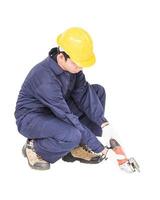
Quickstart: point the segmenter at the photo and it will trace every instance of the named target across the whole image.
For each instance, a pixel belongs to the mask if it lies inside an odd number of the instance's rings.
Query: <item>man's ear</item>
[[[59,53],[57,56],[57,59],[63,60],[64,62],[65,59],[63,53]]]

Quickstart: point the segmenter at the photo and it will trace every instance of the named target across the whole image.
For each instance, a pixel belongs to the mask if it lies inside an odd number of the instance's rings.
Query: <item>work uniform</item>
[[[15,115],[18,131],[27,138],[34,139],[34,146],[37,153],[45,160],[51,163],[55,162],[80,144],[84,144],[97,153],[101,152],[104,148],[103,146],[96,136],[101,136],[102,134],[101,124],[107,121],[104,117],[105,101],[105,91],[103,87],[97,84],[91,85],[87,82],[82,70],[76,74],[72,74],[64,70],[57,64],[55,60],[48,56],[47,58],[31,69],[24,82],[20,91],[16,105]]]

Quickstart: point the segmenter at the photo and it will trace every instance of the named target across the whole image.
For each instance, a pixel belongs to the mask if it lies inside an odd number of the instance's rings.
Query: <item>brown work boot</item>
[[[27,140],[26,144],[24,145],[22,149],[22,154],[23,152],[24,157],[27,157],[29,166],[34,169],[41,170],[46,170],[50,168],[50,163],[49,163],[41,158],[41,156],[40,156],[35,152],[33,140]]]
[[[73,162],[77,160],[83,163],[94,164],[100,163],[102,160],[107,159],[106,156],[107,155],[101,154],[97,154],[92,151],[86,146],[84,145],[85,146],[80,146],[75,148],[65,156],[61,159],[64,161],[69,162]]]

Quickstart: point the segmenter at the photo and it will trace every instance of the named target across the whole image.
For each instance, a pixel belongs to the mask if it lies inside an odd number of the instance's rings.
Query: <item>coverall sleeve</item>
[[[73,114],[70,110],[63,96],[60,85],[58,84],[56,80],[53,80],[53,81],[42,83],[36,88],[35,88],[34,92],[36,97],[40,102],[51,110],[55,116],[56,116],[60,119],[76,127],[77,128],[81,131],[85,130],[84,129],[79,120],[78,117]]]
[[[76,83],[71,95],[78,107],[87,115],[90,120],[101,126],[103,122],[107,121],[106,120],[104,117],[104,110],[102,105],[93,87],[86,81],[85,76],[81,70],[77,75],[76,79]]]

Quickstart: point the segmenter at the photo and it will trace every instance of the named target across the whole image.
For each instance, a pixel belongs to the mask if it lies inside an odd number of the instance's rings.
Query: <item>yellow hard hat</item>
[[[70,28],[65,31],[57,37],[57,44],[70,56],[71,60],[81,67],[88,67],[94,64],[96,59],[95,60],[95,56],[93,52],[93,44],[92,40],[90,36],[84,29],[77,27],[73,27],[71,28]]]

